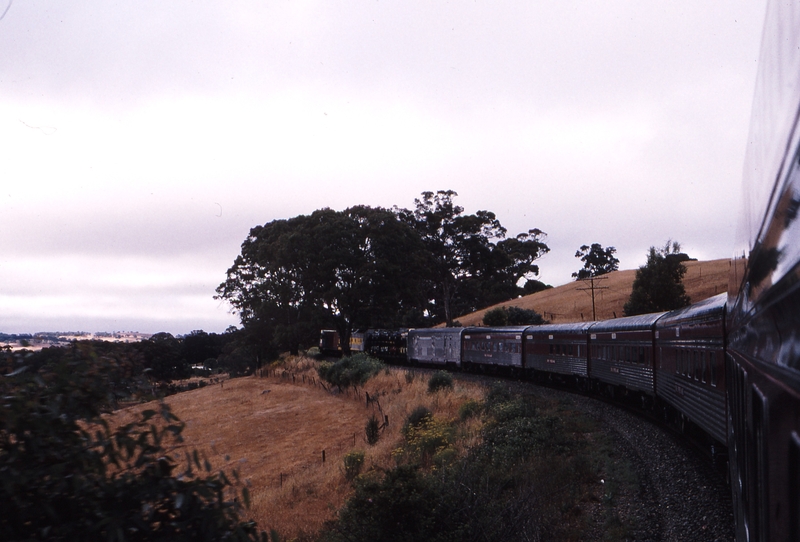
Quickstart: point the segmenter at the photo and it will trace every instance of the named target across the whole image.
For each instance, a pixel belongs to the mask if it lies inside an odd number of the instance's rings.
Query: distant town
[[[31,334],[12,334],[0,333],[0,349],[7,350],[37,350],[54,346],[65,346],[73,341],[96,340],[121,343],[128,343],[141,341],[150,338],[152,334],[125,331],[115,332],[39,332]]]

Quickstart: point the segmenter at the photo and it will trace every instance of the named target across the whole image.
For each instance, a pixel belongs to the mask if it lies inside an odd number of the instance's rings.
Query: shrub
[[[346,454],[343,459],[344,465],[345,475],[348,480],[352,480],[359,475],[363,466],[365,455],[363,451],[353,451]]]
[[[408,416],[403,426],[402,431],[403,436],[407,435],[410,427],[417,427],[428,419],[432,418],[432,412],[427,407],[420,405],[415,408]]]
[[[546,323],[542,315],[533,310],[518,308],[520,307],[500,307],[487,311],[484,315],[483,322],[485,326],[528,325],[540,325]]]
[[[425,417],[421,423],[415,426],[410,426],[407,431],[405,436],[407,443],[407,451],[411,453],[412,457],[422,459],[424,462],[435,454],[443,451],[451,445],[454,439],[455,433],[453,426],[447,421],[432,417]]]
[[[451,375],[445,371],[438,371],[432,375],[428,383],[428,393],[434,393],[442,389],[453,389],[453,380]]]
[[[511,400],[512,395],[509,389],[500,382],[494,382],[491,386],[485,400],[487,408],[492,408],[494,405]]]
[[[375,445],[379,441],[380,437],[380,427],[378,419],[373,414],[368,421],[365,427],[365,431],[367,442],[371,445]]]
[[[63,352],[61,358],[38,368],[5,377],[0,382],[3,407],[0,411],[0,466],[3,479],[0,490],[3,513],[0,517],[0,540],[258,540],[254,523],[239,521],[241,507],[225,473],[211,474],[211,465],[196,452],[182,450],[181,436],[184,426],[163,402],[158,409],[145,410],[136,421],[112,428],[102,414],[110,410],[110,376],[124,367],[126,360],[98,356],[94,350],[75,347]],[[245,505],[250,501],[247,489],[242,488],[241,498]]]
[[[320,378],[340,388],[362,385],[386,367],[381,361],[371,357],[364,353],[359,353],[352,356],[347,356],[333,363],[327,362],[320,363],[317,369]]]
[[[318,346],[313,346],[306,351],[306,356],[315,359],[320,359],[323,357],[320,350]]]
[[[481,402],[471,399],[467,399],[459,408],[459,419],[464,421],[478,414],[483,410],[483,406]]]
[[[506,312],[503,307],[499,307],[494,309],[488,310],[484,315],[483,320],[483,324],[486,326],[498,327],[499,326],[504,326],[508,324],[508,316]]]

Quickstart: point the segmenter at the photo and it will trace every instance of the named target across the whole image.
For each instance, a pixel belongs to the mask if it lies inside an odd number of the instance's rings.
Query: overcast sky
[[[358,204],[409,207],[422,190],[453,189],[468,213],[491,209],[512,235],[535,228],[546,231],[551,252],[539,261],[544,283],[563,285],[581,265],[574,255],[580,244],[615,245],[623,269],[642,265],[648,247],[677,239],[691,256],[704,259],[730,257],[765,3],[741,0],[440,2],[386,1],[153,2],[0,0],[0,72],[0,332],[68,331],[222,331],[239,320],[213,296],[251,227],[327,207],[339,210]]]

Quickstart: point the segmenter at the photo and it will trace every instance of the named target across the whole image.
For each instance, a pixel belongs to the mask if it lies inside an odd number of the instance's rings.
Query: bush
[[[406,419],[401,432],[405,437],[408,433],[409,428],[413,427],[417,427],[423,423],[427,419],[432,418],[432,412],[427,407],[420,405],[413,410]]]
[[[110,393],[109,377],[115,374],[126,361],[99,356],[90,348],[75,348],[65,350],[58,360],[0,380],[0,395],[4,397],[0,417],[0,470],[3,480],[0,491],[3,513],[0,517],[0,540],[258,540],[255,524],[239,520],[240,507],[237,492],[230,492],[231,483],[224,473],[210,474],[211,465],[197,453],[182,449],[181,436],[184,426],[164,403],[156,410],[145,410],[136,421],[112,429],[102,414],[109,412],[114,395]],[[247,489],[242,488],[241,499],[246,506],[249,500]]]
[[[445,371],[438,371],[432,375],[428,383],[428,393],[434,393],[442,389],[453,389],[453,380],[451,375]]]
[[[320,378],[340,388],[363,385],[371,378],[383,370],[385,366],[381,361],[371,357],[363,352],[352,356],[345,357],[333,363],[327,362],[320,363],[317,369]]]
[[[482,321],[485,326],[496,327],[508,325],[508,316],[506,312],[503,307],[498,307],[490,310],[485,313]]]
[[[426,417],[417,425],[409,427],[405,434],[406,442],[406,452],[410,453],[412,458],[421,460],[425,462],[435,454],[440,453],[449,448],[454,439],[455,433],[454,429],[451,423],[434,417]]]
[[[483,406],[481,402],[471,399],[467,399],[459,408],[459,419],[464,421],[478,414],[483,410]]]
[[[371,445],[375,445],[379,441],[380,437],[380,427],[378,419],[373,414],[368,421],[365,427],[365,431],[367,442]]]
[[[540,325],[546,323],[542,315],[533,310],[510,306],[512,307],[500,307],[487,311],[484,315],[483,321],[484,325],[498,327],[496,326],[534,325]]]
[[[432,417],[426,407],[418,407],[408,416],[403,431],[405,439],[403,447],[393,452],[399,466],[382,473],[376,471],[358,477],[354,484],[354,494],[340,511],[336,521],[327,524],[319,540],[333,542],[358,540],[451,542],[457,540],[481,540],[487,542],[526,540],[581,540],[597,538],[594,521],[575,511],[585,509],[587,498],[593,502],[599,473],[604,473],[606,492],[618,487],[604,503],[604,512],[610,514],[613,495],[625,490],[635,492],[641,486],[616,464],[625,459],[609,455],[612,448],[605,444],[607,437],[587,413],[576,417],[555,403],[537,398],[512,394],[507,387],[499,385],[490,389],[484,410],[486,422],[474,447],[462,454],[452,444],[457,428],[450,422]],[[603,533],[607,539],[635,538],[632,517]],[[464,410],[472,413],[480,404],[475,402]]]
[[[352,480],[359,475],[363,466],[365,455],[363,451],[353,451],[346,454],[343,459],[344,463],[345,475],[348,480]]]

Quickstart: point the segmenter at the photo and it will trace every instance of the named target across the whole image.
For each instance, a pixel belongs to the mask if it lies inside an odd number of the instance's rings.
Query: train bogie
[[[602,383],[610,389],[618,388],[628,391],[640,392],[649,396],[655,396],[654,373],[654,323],[665,313],[655,313],[598,322],[590,328],[590,376],[593,380]]]
[[[500,327],[496,328],[480,327],[466,328],[463,335],[462,356],[464,364],[479,366],[505,367],[519,369],[523,368],[523,338],[527,327],[523,326],[516,327]]]
[[[412,329],[407,332],[407,353],[409,362],[424,364],[461,366],[463,328],[435,328],[431,329]]]

